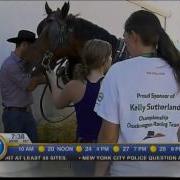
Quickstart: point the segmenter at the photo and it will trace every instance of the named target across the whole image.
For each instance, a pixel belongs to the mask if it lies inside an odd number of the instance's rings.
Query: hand
[[[57,64],[53,70],[50,69],[46,70],[46,73],[51,84],[52,83],[57,83],[57,77],[58,79],[57,75],[57,71],[60,65],[61,67],[62,65],[63,64],[58,64],[58,66]]]
[[[46,70],[46,72],[48,79],[51,85],[51,83],[56,83],[57,79],[56,72],[55,70],[56,66],[53,70],[49,69],[50,70]]]

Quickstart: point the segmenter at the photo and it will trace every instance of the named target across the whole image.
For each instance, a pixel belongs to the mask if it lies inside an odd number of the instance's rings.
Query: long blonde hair
[[[82,63],[76,65],[73,76],[75,80],[76,79],[81,80],[85,80],[87,76],[90,72],[93,69],[97,69],[103,66],[107,61],[109,57],[112,53],[112,47],[110,43],[109,42],[98,39],[93,39],[88,41],[87,41],[85,45],[84,46],[81,57],[82,57]]]

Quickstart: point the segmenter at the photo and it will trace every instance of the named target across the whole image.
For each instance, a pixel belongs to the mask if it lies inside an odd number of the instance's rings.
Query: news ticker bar
[[[49,160],[54,161],[60,160],[64,161],[81,160],[97,160],[128,161],[176,161],[180,160],[180,144],[122,144],[114,144],[116,145],[110,144],[43,144],[25,144],[27,145],[9,146],[7,149],[6,153],[2,159],[2,160],[9,161],[13,160],[16,161],[45,161]]]
[[[5,134],[0,132],[0,160],[9,161],[13,161],[11,160],[18,161],[48,161],[46,160],[56,161],[61,160],[61,161],[84,160],[97,160],[126,161],[180,161],[180,143],[176,144],[32,144],[32,143],[27,135],[23,133],[9,133]]]

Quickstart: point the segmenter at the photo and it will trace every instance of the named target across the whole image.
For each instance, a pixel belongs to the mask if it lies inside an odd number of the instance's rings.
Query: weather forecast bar
[[[64,161],[81,160],[88,161],[86,160],[117,161],[180,161],[180,144],[33,144],[29,141],[28,137],[24,134],[20,134],[15,137],[10,134],[5,136],[0,135],[0,159],[6,161]]]

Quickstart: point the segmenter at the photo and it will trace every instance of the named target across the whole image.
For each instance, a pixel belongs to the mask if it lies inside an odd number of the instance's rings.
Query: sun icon
[[[45,146],[42,146],[42,145],[38,147],[38,151],[41,153],[45,152]]]
[[[114,145],[113,147],[113,151],[114,153],[118,153],[120,150],[119,146],[118,145]]]
[[[154,153],[157,152],[157,146],[153,145],[151,145],[150,148],[150,152]]]
[[[82,150],[82,146],[78,145],[76,148],[76,152],[80,153],[81,151],[82,153],[83,148]]]

